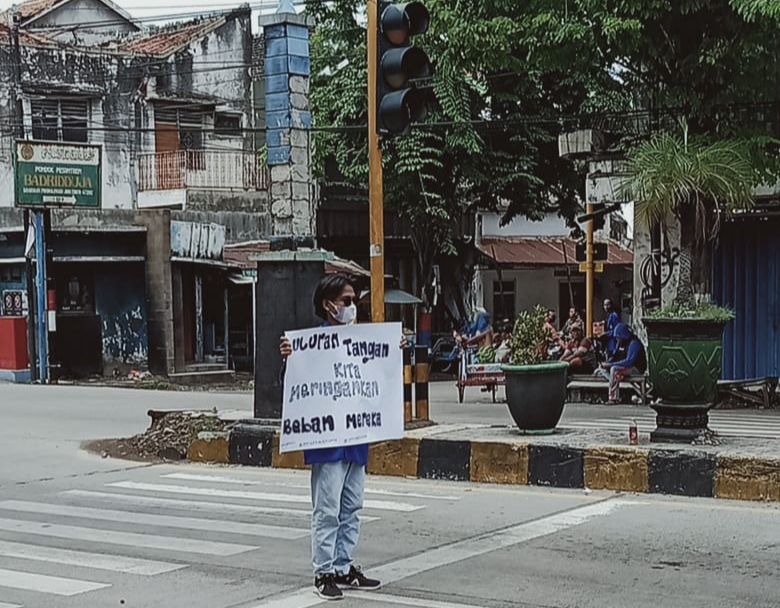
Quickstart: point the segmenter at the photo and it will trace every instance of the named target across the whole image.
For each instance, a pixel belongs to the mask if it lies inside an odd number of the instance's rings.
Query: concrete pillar
[[[150,372],[167,376],[175,371],[174,352],[174,337],[171,256],[171,244],[170,211],[164,210],[154,211],[141,211],[136,214],[136,222],[146,227],[146,260],[145,264],[147,320],[149,353],[148,358]]]
[[[311,163],[311,113],[309,109],[310,58],[309,53],[309,23],[305,17],[297,14],[289,1],[281,0],[276,14],[259,17],[259,25],[264,29],[265,43],[265,105],[267,158],[270,169],[270,193],[273,236],[310,236],[315,234],[316,209],[314,203]]]
[[[324,322],[314,314],[313,293],[317,284],[324,274],[325,262],[334,255],[319,251],[302,252],[280,251],[259,254],[256,259],[258,263],[256,290],[256,316],[258,320],[255,331],[255,362],[254,415],[257,419],[280,420],[282,407],[282,381],[281,372],[282,364],[278,349],[280,337],[285,331],[315,327]]]

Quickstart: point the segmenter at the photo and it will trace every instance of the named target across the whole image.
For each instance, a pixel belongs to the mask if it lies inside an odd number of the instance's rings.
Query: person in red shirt
[[[581,323],[573,323],[570,328],[571,337],[560,360],[568,363],[570,373],[591,374],[595,370],[596,364],[596,352],[590,339],[584,335],[583,327]]]

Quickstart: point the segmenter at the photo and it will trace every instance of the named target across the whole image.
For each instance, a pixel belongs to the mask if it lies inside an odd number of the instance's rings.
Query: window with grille
[[[90,117],[90,101],[86,99],[32,99],[31,104],[33,139],[37,140],[88,143],[88,125]]]
[[[493,283],[493,316],[496,321],[503,319],[515,320],[515,280],[503,281],[494,280]]]

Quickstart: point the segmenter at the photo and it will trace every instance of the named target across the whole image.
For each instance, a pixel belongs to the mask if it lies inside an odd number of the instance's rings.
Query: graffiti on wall
[[[141,306],[126,310],[115,316],[103,317],[102,321],[103,329],[103,346],[104,358],[110,361],[136,365],[143,363],[147,360],[148,354],[146,335],[146,324]]]
[[[663,289],[668,286],[673,276],[680,253],[679,248],[663,248],[654,246],[649,255],[645,255],[640,262],[641,300],[642,313],[646,314],[661,306]]]

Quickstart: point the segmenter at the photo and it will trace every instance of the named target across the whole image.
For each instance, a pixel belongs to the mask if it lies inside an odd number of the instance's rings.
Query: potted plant
[[[734,317],[732,312],[711,302],[711,261],[713,242],[717,235],[721,217],[733,211],[748,208],[753,205],[753,189],[758,177],[753,162],[749,143],[736,140],[707,141],[702,138],[689,138],[684,124],[682,136],[666,133],[658,134],[629,153],[625,187],[635,200],[637,221],[651,228],[659,226],[665,231],[668,219],[676,218],[679,227],[680,251],[677,292],[674,301],[643,318],[648,338],[648,363],[650,379],[656,399],[651,406],[657,412],[657,429],[650,435],[653,441],[691,441],[708,429],[708,413],[716,399],[722,363],[722,337],[724,326]]]
[[[555,361],[550,362],[544,361],[547,337],[544,326],[547,311],[544,307],[538,306],[531,311],[523,311],[516,318],[509,340],[509,363],[500,366],[506,377],[506,394],[510,414],[521,432],[532,434],[548,434],[553,432],[561,417],[566,396],[566,379],[568,366],[565,362]]]

